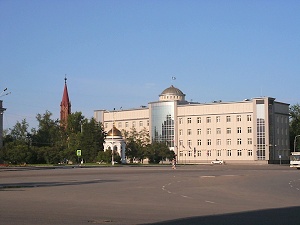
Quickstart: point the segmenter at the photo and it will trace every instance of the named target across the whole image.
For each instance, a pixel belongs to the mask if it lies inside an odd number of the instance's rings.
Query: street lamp
[[[114,135],[114,124],[115,120],[114,122],[114,117],[115,107],[113,110],[113,118],[112,133],[112,154],[111,152],[112,156],[112,165],[114,165],[114,139],[113,141]]]
[[[296,141],[297,137],[300,137],[300,135],[296,135],[294,139],[294,153],[296,149]]]

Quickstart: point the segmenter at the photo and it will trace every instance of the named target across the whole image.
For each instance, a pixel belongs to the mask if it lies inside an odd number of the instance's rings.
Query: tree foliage
[[[93,118],[89,119],[85,118],[80,111],[73,113],[68,116],[67,127],[61,125],[59,119],[53,119],[51,112],[47,111],[43,114],[37,114],[36,118],[38,122],[37,128],[29,130],[29,125],[25,119],[18,123],[11,129],[5,132],[4,141],[4,145],[0,152],[0,156],[2,161],[10,162],[15,164],[28,163],[44,163],[55,164],[63,162],[76,162],[82,159],[86,162],[102,162],[111,163],[112,157],[110,148],[104,151],[103,146],[106,136],[102,124],[96,122]],[[159,163],[167,159],[171,160],[174,156],[174,152],[170,151],[165,143],[154,142],[151,145],[149,131],[145,128],[139,132],[134,128],[128,132],[123,130],[123,134],[126,144],[126,156],[131,162],[136,161],[143,163],[144,159],[148,158],[150,163]],[[121,162],[121,157],[114,151],[114,161]],[[82,155],[79,159],[75,152],[80,148]]]
[[[290,106],[290,133],[291,149],[295,148],[294,147],[294,141],[296,136],[299,135],[300,135],[300,106],[299,104],[295,104],[295,105]],[[297,137],[296,142],[296,149],[300,149],[300,137]]]
[[[76,149],[82,149],[84,160],[87,162],[95,162],[99,151],[103,150],[103,144],[105,137],[105,133],[101,124],[97,123],[93,118],[89,120],[84,117],[81,112],[76,112],[69,115],[68,120],[68,125],[67,129],[60,125],[59,120],[52,119],[52,112],[47,111],[43,114],[37,114],[36,118],[38,122],[38,125],[36,129],[32,129],[30,133],[28,130],[29,126],[25,119],[21,122],[17,122],[13,128],[5,132],[4,143],[0,156],[5,161],[16,164],[25,163],[47,163],[54,164],[67,161],[77,162]]]

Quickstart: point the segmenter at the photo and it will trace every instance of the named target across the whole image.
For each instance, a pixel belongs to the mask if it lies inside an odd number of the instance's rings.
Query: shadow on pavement
[[[75,180],[63,182],[36,182],[18,183],[5,183],[1,184],[0,182],[0,191],[8,190],[18,188],[30,188],[43,187],[62,186],[76,185],[95,184],[111,182],[120,182],[116,180],[104,180],[98,179],[100,180],[82,181],[77,181]]]
[[[289,208],[284,208],[270,209],[254,211],[235,213],[219,215],[203,216],[179,219],[154,223],[149,223],[146,225],[300,225],[300,207],[287,207]]]

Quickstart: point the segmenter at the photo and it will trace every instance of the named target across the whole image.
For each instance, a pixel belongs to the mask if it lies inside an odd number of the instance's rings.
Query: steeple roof
[[[68,93],[67,85],[66,80],[67,82],[67,78],[65,76],[65,82],[63,95],[61,103],[61,106],[69,106],[70,104]]]
[[[65,82],[63,95],[62,100],[60,106],[60,117],[61,125],[65,127],[67,126],[67,123],[68,115],[71,114],[71,104],[69,100],[67,85],[66,80],[67,82],[67,78],[65,76]]]

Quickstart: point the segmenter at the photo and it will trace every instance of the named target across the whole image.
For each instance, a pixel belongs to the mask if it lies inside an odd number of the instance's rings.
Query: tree
[[[174,158],[174,152],[169,150],[168,146],[165,143],[161,142],[154,142],[150,145],[148,145],[147,152],[147,157],[149,158],[149,162],[152,163],[161,163],[159,162],[168,159],[170,160]]]
[[[294,140],[296,136],[296,135],[300,135],[300,106],[297,102],[297,104],[290,106],[290,139],[291,145],[290,143],[291,149],[294,149]],[[300,149],[300,139],[298,142],[299,137],[297,140],[295,149]]]
[[[125,138],[126,144],[126,155],[130,160],[131,164],[135,158],[136,159],[140,161],[142,163],[146,156],[147,145],[150,143],[150,139],[149,132],[144,128],[141,132],[137,132],[135,128],[132,128],[130,132],[123,132]]]
[[[10,135],[12,139],[20,143],[26,143],[28,140],[28,129],[29,125],[26,121],[26,119],[23,119],[21,123],[18,120],[17,122],[11,130],[10,128]]]
[[[37,130],[33,129],[32,141],[32,145],[40,147],[45,146],[58,146],[58,147],[62,145],[61,134],[61,127],[59,126],[59,122],[60,121],[51,119],[52,113],[48,111],[46,111],[43,115],[39,114],[37,114],[36,118],[38,122],[38,128]]]
[[[87,161],[91,162],[95,161],[99,151],[103,151],[103,145],[105,137],[105,133],[103,129],[102,125],[96,122],[95,119],[91,118],[90,120],[84,119],[82,122],[82,130],[80,140],[80,149],[82,149],[84,159]]]

